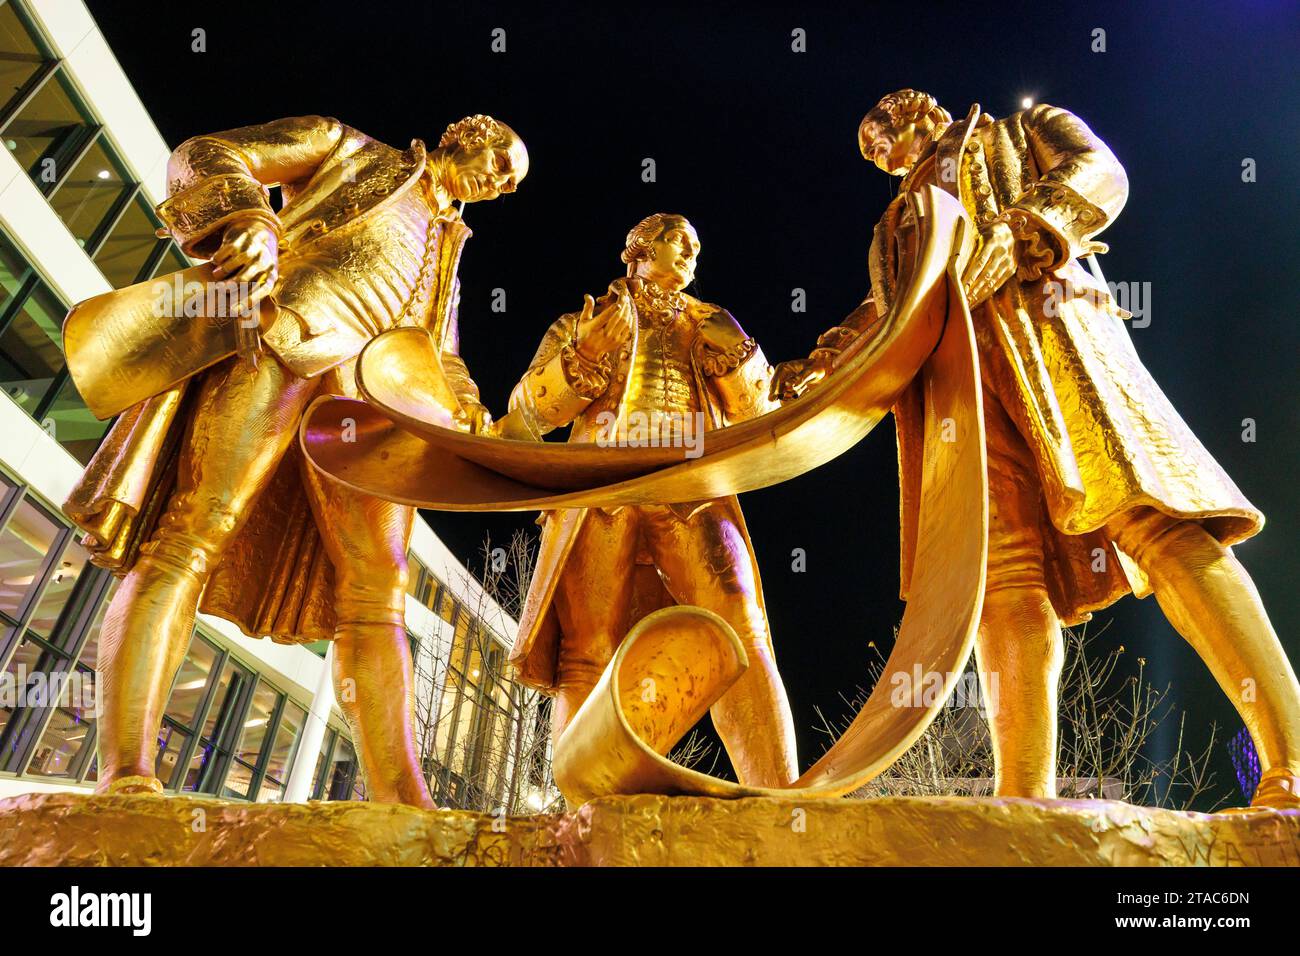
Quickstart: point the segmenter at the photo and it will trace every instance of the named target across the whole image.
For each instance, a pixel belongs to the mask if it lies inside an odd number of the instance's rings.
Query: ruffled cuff
[[[841,351],[858,338],[861,333],[859,330],[844,326],[837,326],[829,329],[818,338],[816,351],[825,350],[830,350],[837,353]]]
[[[209,258],[218,248],[226,226],[238,219],[256,218],[264,221],[279,233],[280,224],[260,183],[251,177],[238,174],[224,174],[207,178],[166,200],[157,207],[158,214],[185,253],[196,258]]]
[[[1027,280],[1038,278],[1045,272],[1054,271],[1070,259],[1107,251],[1105,243],[1091,241],[1089,237],[1102,229],[1107,221],[1106,213],[1075,190],[1058,183],[1038,181],[1000,217],[1008,224],[1020,242],[1020,251],[1024,257],[1018,277]]]
[[[711,377],[724,375],[736,369],[753,355],[757,348],[757,342],[752,336],[723,351],[717,351],[707,348],[700,349],[700,367],[704,375]]]
[[[570,387],[581,397],[587,399],[597,398],[607,390],[612,376],[612,361],[609,355],[605,355],[599,362],[593,362],[587,359],[572,345],[566,345],[561,349],[560,356],[562,369]]]

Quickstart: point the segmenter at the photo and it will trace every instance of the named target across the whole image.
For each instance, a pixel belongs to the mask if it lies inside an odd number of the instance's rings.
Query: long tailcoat
[[[585,380],[573,361],[578,313],[562,315],[548,330],[527,372],[511,394],[510,411],[520,414],[535,437],[572,423],[569,441],[593,441],[606,427],[610,414],[619,415],[638,343],[635,335],[599,381]],[[776,406],[767,398],[773,370],[753,339],[747,337],[727,310],[687,297],[687,313],[698,325],[690,356],[697,390],[705,407],[705,426],[710,430],[760,415]],[[542,540],[510,657],[522,681],[546,691],[553,689],[559,643],[563,638],[553,600],[566,563],[589,509],[566,509],[543,514]],[[636,617],[670,601],[656,579],[637,582]],[[754,561],[753,548],[741,518],[749,561]],[[653,569],[611,569],[611,574]],[[687,514],[697,502],[681,506]]]

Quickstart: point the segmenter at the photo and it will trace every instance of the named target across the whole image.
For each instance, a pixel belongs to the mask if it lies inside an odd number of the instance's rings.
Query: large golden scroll
[[[680,737],[742,673],[748,662],[735,634],[720,618],[696,607],[674,607],[652,614],[635,626],[554,749],[556,782],[571,802],[617,793],[687,793],[723,797],[800,793],[826,798],[853,791],[884,770],[922,734],[946,699],[969,658],[982,606],[987,542],[987,488],[979,369],[973,329],[958,277],[973,241],[958,201],[933,187],[915,195],[899,232],[903,263],[893,303],[870,336],[863,336],[841,356],[835,372],[808,394],[757,420],[706,433],[701,457],[683,461],[681,449],[515,442],[452,431],[437,406],[442,387],[419,342],[379,336],[362,357],[365,402],[321,398],[310,409],[300,436],[312,464],[353,488],[401,502],[441,510],[530,510],[686,501],[740,493],[794,478],[840,455],[868,434],[919,374],[925,403],[925,447],[916,557],[908,603],[893,651],[877,686],[845,734],[791,789],[769,790],[742,786],[679,766],[665,756]],[[896,681],[914,682],[917,672],[943,688],[940,694],[910,695],[896,706]],[[654,706],[644,705],[646,687],[652,687]]]
[[[87,299],[74,307],[65,319],[63,330],[64,351],[71,376],[92,414],[106,420],[145,400],[165,392],[192,375],[235,353],[238,347],[241,321],[250,330],[257,328],[260,317],[254,318],[238,299],[239,287],[212,279],[211,265],[206,263]]]

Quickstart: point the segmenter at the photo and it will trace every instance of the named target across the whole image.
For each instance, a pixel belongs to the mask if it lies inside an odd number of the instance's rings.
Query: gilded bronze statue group
[[[241,290],[241,315],[159,316],[143,286],[101,296],[73,309],[65,330],[70,370],[92,410],[117,420],[66,505],[98,562],[122,578],[104,619],[99,659],[99,792],[159,793],[157,731],[198,611],[230,619],[244,634],[289,643],[334,641],[334,677],[372,800],[434,807],[415,745],[412,665],[404,628],[408,541],[415,508],[541,511],[542,540],[511,656],[516,678],[551,695],[557,781],[571,802],[606,793],[845,794],[881,771],[923,731],[935,707],[900,714],[874,695],[841,740],[802,775],[759,571],[738,494],[798,476],[847,449],[892,411],[899,459],[901,596],[909,603],[891,666],[942,662],[959,673],[971,652],[989,698],[997,796],[1056,796],[1057,696],[1063,661],[1062,631],[1128,594],[1154,595],[1169,622],[1200,655],[1250,731],[1263,769],[1255,806],[1300,809],[1300,684],[1234,545],[1259,531],[1264,519],[1196,438],[1140,362],[1110,291],[1082,261],[1106,248],[1095,239],[1123,209],[1129,184],[1116,155],[1074,114],[1042,103],[1000,119],[973,108],[957,121],[931,95],[908,89],[886,95],[863,118],[857,136],[863,159],[902,181],[875,226],[861,305],[837,324],[809,328],[810,355],[773,365],[731,312],[688,294],[703,253],[695,223],[661,211],[604,231],[614,280],[539,332],[541,345],[495,419],[459,354],[459,260],[468,235],[463,206],[513,193],[530,170],[524,141],[501,121],[477,114],[450,124],[434,149],[389,147],[331,118],[302,117],[193,137],[172,153],[160,217],[195,265],[184,276]],[[707,709],[738,777],[734,785],[671,766],[664,754]],[[808,521],[837,520],[810,502]]]

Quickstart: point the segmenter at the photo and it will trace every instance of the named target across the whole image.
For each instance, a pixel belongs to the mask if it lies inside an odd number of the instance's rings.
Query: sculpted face
[[[508,138],[495,140],[483,146],[471,148],[454,147],[449,156],[448,188],[455,199],[467,202],[486,201],[514,191],[528,172],[529,162],[527,151],[521,139],[512,133]]]
[[[650,243],[649,258],[637,261],[636,274],[669,291],[682,291],[693,279],[700,248],[698,236],[689,222],[681,218],[673,218],[665,221],[663,231]]]
[[[862,122],[859,128],[859,144],[863,157],[891,175],[901,176],[910,171],[935,131],[936,125],[930,117],[922,117],[906,122],[894,122],[888,116],[872,111]]]

